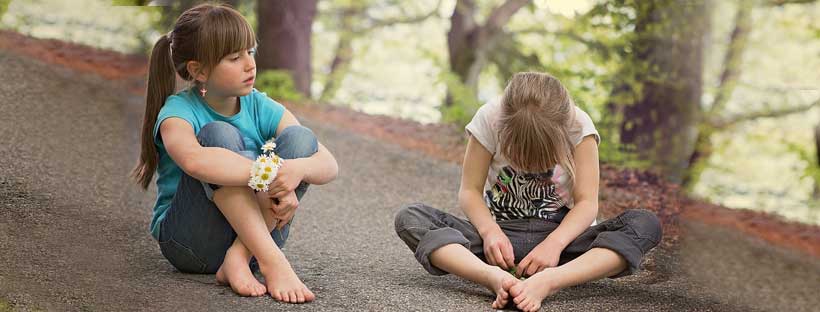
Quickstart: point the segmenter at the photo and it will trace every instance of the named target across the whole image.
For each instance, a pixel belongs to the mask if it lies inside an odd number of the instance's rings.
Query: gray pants
[[[432,252],[441,247],[450,244],[461,244],[485,262],[483,242],[476,229],[469,221],[423,204],[414,204],[400,210],[395,219],[395,228],[398,235],[415,254],[416,258],[425,270],[434,275],[443,275],[448,273],[437,268],[430,263],[429,257]],[[620,215],[589,228],[583,232],[562,251],[559,262],[559,266],[572,260],[593,248],[599,247],[612,250],[624,257],[628,264],[628,268],[612,278],[629,275],[639,270],[643,256],[660,242],[662,234],[659,220],[652,212],[645,210],[628,210]],[[515,257],[515,263],[519,263],[528,253],[558,227],[559,223],[535,218],[507,220],[497,222],[512,244]]]

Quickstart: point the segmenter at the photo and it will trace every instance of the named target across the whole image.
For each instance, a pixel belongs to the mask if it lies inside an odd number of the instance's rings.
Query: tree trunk
[[[512,16],[530,1],[524,0],[507,0],[491,12],[484,25],[477,25],[474,16],[477,10],[475,3],[471,0],[459,0],[454,9],[451,19],[451,27],[447,35],[450,69],[453,73],[459,77],[460,82],[470,89],[474,94],[477,89],[479,75],[486,61],[486,54],[500,33],[503,26],[507,24]],[[445,107],[453,105],[451,91],[448,89]]]
[[[625,61],[625,66],[633,66],[632,70],[638,70],[632,77],[624,77],[625,84],[615,87],[615,93],[624,92],[631,93],[630,102],[614,110],[623,112],[621,127],[621,142],[634,147],[639,159],[647,161],[670,181],[680,182],[688,165],[688,161],[694,150],[702,89],[703,53],[704,37],[708,28],[708,16],[704,0],[690,1],[656,0],[638,2],[632,60]],[[624,94],[613,94],[613,98],[619,98]],[[633,78],[637,83],[628,83]]]
[[[751,17],[752,3],[741,2],[736,13],[734,28],[730,36],[729,43],[723,64],[723,69],[715,98],[711,106],[706,112],[706,116],[715,116],[723,114],[724,107],[729,102],[741,73],[742,65],[742,56],[746,48],[752,25]],[[686,188],[690,188],[696,185],[704,168],[713,151],[711,136],[717,130],[707,122],[701,122],[700,130],[697,135],[694,152],[692,152],[688,162],[690,167],[686,170],[682,184]]]
[[[257,59],[258,70],[274,69],[287,71],[291,73],[297,90],[309,98],[312,76],[311,60],[312,54],[311,45],[312,25],[317,9],[317,0],[282,0],[276,1],[258,0],[257,4],[259,48]]]
[[[353,51],[352,44],[353,40],[357,35],[352,30],[354,23],[354,19],[360,18],[361,9],[350,9],[342,12],[341,21],[341,29],[338,42],[335,50],[334,57],[331,63],[328,77],[319,99],[320,102],[327,102],[333,99],[349,69],[353,56]]]
[[[815,153],[816,161],[815,165],[820,169],[820,123],[815,128]],[[813,195],[813,199],[820,200],[820,180],[815,176]]]

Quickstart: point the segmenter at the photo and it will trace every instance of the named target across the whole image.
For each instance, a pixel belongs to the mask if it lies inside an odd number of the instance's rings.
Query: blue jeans
[[[215,273],[222,264],[226,252],[237,237],[236,233],[212,200],[214,190],[220,187],[202,182],[183,172],[174,197],[161,224],[159,239],[160,250],[167,260],[182,273]],[[309,157],[318,151],[318,142],[312,131],[302,126],[291,126],[284,129],[275,139],[276,145],[275,153],[284,159]],[[254,159],[255,152],[246,150],[240,131],[226,122],[217,121],[206,124],[197,135],[198,142],[205,147],[221,147],[237,153],[250,159]],[[290,222],[281,230],[274,229],[271,233],[273,240],[282,249],[289,234]],[[295,191],[300,200],[307,190],[308,184],[302,181]]]

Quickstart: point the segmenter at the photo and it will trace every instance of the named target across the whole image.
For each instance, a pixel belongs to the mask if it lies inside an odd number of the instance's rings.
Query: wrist
[[[476,226],[478,232],[481,238],[483,239],[486,237],[497,234],[498,233],[503,233],[502,229],[497,224],[493,222],[493,223],[482,226]]]
[[[541,244],[544,244],[549,246],[553,248],[563,249],[567,246],[568,246],[570,242],[566,242],[563,240],[557,237],[551,236],[547,236]]]
[[[294,159],[288,159],[284,161],[286,163],[282,166],[290,166],[289,171],[290,171],[296,174],[300,181],[304,181],[307,178],[308,174],[307,170],[308,166],[306,166],[304,158],[296,158]]]

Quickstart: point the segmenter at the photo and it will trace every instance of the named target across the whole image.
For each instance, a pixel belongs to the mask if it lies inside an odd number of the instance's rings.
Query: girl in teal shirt
[[[154,46],[150,59],[145,117],[143,122],[140,160],[132,175],[145,190],[156,172],[158,193],[151,224],[151,233],[158,241],[162,253],[177,270],[188,273],[215,273],[218,282],[231,287],[238,294],[244,296],[260,296],[267,293],[281,302],[299,303],[312,301],[316,297],[298,278],[281,250],[288,236],[290,223],[308,184],[326,184],[336,177],[338,170],[334,157],[286,108],[254,89],[256,38],[251,26],[238,12],[228,6],[203,4],[186,11],[177,20],[172,31],[160,38]],[[284,159],[282,166],[263,192],[249,188],[254,161],[262,151],[272,149],[275,154]],[[176,75],[190,83],[188,87],[174,95]],[[251,270],[257,266],[265,278],[265,286],[256,279]]]

